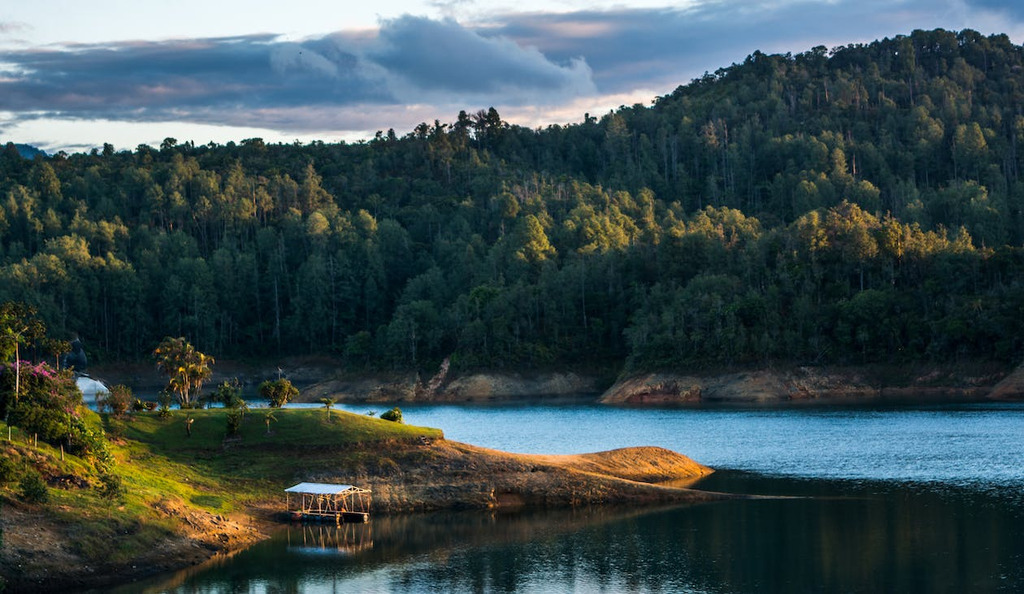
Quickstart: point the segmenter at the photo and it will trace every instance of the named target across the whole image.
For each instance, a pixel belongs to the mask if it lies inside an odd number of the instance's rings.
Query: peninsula
[[[6,483],[1,490],[3,540],[0,573],[13,590],[53,591],[110,585],[188,566],[259,541],[284,510],[283,488],[298,481],[347,482],[372,490],[374,514],[428,510],[621,503],[635,504],[703,502],[724,496],[672,486],[707,475],[712,470],[676,453],[660,448],[634,448],[574,456],[547,456],[510,454],[446,440],[440,430],[412,426],[330,409],[250,409],[235,437],[225,438],[228,409],[138,413],[119,419],[87,412],[81,414],[89,425],[106,431],[115,461],[116,486],[96,474],[86,462],[14,430],[13,440],[0,443],[0,456],[37,470],[46,485],[46,502],[23,502],[19,484]],[[184,427],[186,415],[194,419],[189,438]]]

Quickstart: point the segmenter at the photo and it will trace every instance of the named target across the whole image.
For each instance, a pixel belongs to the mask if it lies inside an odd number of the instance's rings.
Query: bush
[[[167,391],[165,390],[160,392],[159,399],[160,404],[159,415],[162,418],[167,418],[171,416],[170,406],[172,401],[172,395]]]
[[[241,393],[241,385],[238,379],[236,378],[223,382],[219,385],[213,397],[213,400],[220,403],[226,408],[238,408],[242,402]]]
[[[34,470],[28,470],[22,477],[19,483],[19,487],[22,500],[29,503],[46,503],[49,498],[49,492],[46,484],[39,473]]]
[[[123,500],[125,494],[125,490],[121,477],[117,475],[108,473],[100,474],[100,486],[99,490],[101,495],[105,498],[112,500],[119,501]]]
[[[242,420],[242,413],[237,410],[232,410],[227,415],[227,436],[232,437],[237,436],[239,432]]]
[[[115,417],[121,417],[128,411],[133,399],[132,390],[123,384],[111,387],[107,395],[100,403],[100,408],[106,410]]]
[[[22,362],[20,369],[19,397],[15,400],[14,395],[15,378],[17,374],[14,363],[0,364],[0,418],[5,417],[9,411],[13,415],[15,410],[23,405],[40,407],[53,410],[71,411],[82,402],[82,396],[76,385],[70,372],[55,370],[45,363],[33,364]]]
[[[0,484],[11,482],[19,478],[19,472],[16,464],[8,455],[4,455],[0,457]]]
[[[132,404],[132,408],[134,412],[141,412],[145,409],[145,405],[140,399],[136,398]]]
[[[259,387],[259,392],[262,397],[267,399],[270,407],[279,408],[290,401],[299,394],[299,390],[293,386],[289,380],[285,379],[280,379],[271,381],[264,381]]]
[[[394,408],[381,414],[380,417],[381,419],[390,421],[398,423],[403,423],[403,417],[402,412],[399,407],[394,407]]]

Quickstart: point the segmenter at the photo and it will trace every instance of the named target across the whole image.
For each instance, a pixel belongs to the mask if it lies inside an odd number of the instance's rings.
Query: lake
[[[468,512],[379,517],[364,525],[283,527],[273,538],[230,557],[122,591],[210,593],[263,592],[804,592],[1018,592],[1024,587],[1024,403],[888,408],[672,409],[621,409],[587,404],[490,406],[402,406],[406,423],[442,428],[449,439],[521,453],[579,453],[636,445],[667,446],[719,470],[695,488],[781,497],[662,508],[605,507],[511,512]],[[340,407],[358,413],[391,407],[361,405]]]

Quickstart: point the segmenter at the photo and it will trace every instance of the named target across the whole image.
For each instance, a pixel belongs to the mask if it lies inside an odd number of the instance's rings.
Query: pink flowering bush
[[[55,446],[62,443],[69,453],[91,458],[99,464],[106,465],[112,462],[102,432],[94,432],[88,427],[79,414],[79,406],[82,402],[82,395],[75,383],[72,374],[67,371],[57,371],[45,363],[34,364],[22,361],[20,368],[20,379],[17,398],[15,398],[16,368],[14,363],[0,365],[0,417],[7,418],[10,424]]]

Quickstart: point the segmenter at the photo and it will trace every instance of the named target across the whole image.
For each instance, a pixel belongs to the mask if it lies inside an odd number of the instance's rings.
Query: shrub
[[[108,473],[100,474],[100,486],[99,490],[101,495],[105,498],[117,501],[123,500],[125,494],[125,490],[121,477],[117,475]]]
[[[0,456],[0,484],[11,482],[19,478],[19,472],[16,464],[7,454]]]
[[[213,400],[220,403],[226,408],[238,408],[241,401],[241,385],[238,379],[235,378],[231,380],[223,382],[219,385],[214,395]]]
[[[33,365],[23,361],[20,366],[19,398],[14,398],[15,377],[17,374],[14,363],[3,364],[0,368],[0,418],[5,417],[9,411],[13,415],[16,409],[25,406],[41,407],[47,409],[71,412],[82,402],[82,396],[76,385],[70,372],[64,371],[56,371],[45,363]],[[35,432],[28,428],[22,427],[28,432]]]
[[[379,418],[386,420],[398,423],[403,423],[403,419],[402,412],[399,407],[394,407],[394,408],[381,414]]]
[[[226,418],[227,426],[227,436],[232,437],[238,435],[242,420],[242,413],[237,410],[233,410],[228,413]]]
[[[165,390],[160,392],[159,397],[160,406],[159,411],[159,416],[162,418],[167,418],[171,416],[170,406],[172,401],[172,394]]]
[[[100,404],[101,408],[105,409],[116,417],[121,417],[128,411],[133,399],[131,389],[123,384],[111,387],[107,395]]]
[[[22,500],[29,503],[46,503],[49,498],[49,492],[46,484],[39,473],[34,470],[30,470],[24,473],[19,483],[19,487]]]
[[[141,412],[145,409],[145,405],[140,399],[136,398],[132,404],[132,408],[134,412]]]
[[[285,379],[280,379],[271,381],[264,381],[259,387],[259,392],[262,397],[267,399],[270,407],[279,408],[290,401],[299,394],[299,390],[293,386],[289,380]]]

